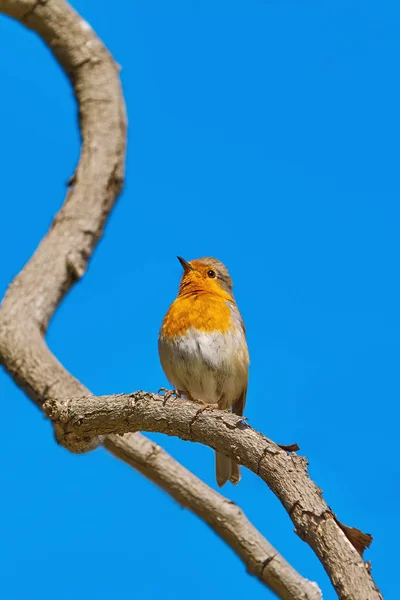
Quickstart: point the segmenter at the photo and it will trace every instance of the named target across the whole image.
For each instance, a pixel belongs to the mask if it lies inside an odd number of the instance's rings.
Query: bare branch
[[[0,310],[0,362],[39,407],[49,398],[62,401],[75,396],[89,395],[89,391],[64,368],[49,350],[44,340],[46,329],[57,307],[72,286],[84,273],[93,250],[101,236],[108,216],[123,185],[126,131],[125,108],[117,68],[111,56],[86,22],[64,0],[0,0],[0,12],[15,18],[38,33],[52,51],[72,83],[79,108],[79,117],[82,139],[82,150],[77,170],[70,180],[67,196],[49,231],[30,260],[8,289]],[[111,435],[106,438],[105,445],[108,450],[138,470],[207,522],[241,557],[249,571],[284,600],[320,600],[321,594],[317,585],[302,578],[257,531],[238,508],[187,471],[158,446],[138,433],[122,437]],[[74,452],[88,451],[100,442],[101,438],[90,439],[81,437],[78,445],[75,439]],[[65,443],[63,427],[55,426],[56,436]]]
[[[200,517],[235,550],[247,566],[248,572],[257,577],[280,597],[285,600],[322,600],[322,595],[317,584],[303,579],[293,569],[249,521],[238,506],[212,489],[171,457],[159,446],[140,434],[128,434],[124,436],[109,435],[105,441],[105,447],[113,454],[132,466],[171,495],[178,503],[192,511]]]
[[[133,394],[96,397],[92,396],[60,401],[49,399],[44,406],[44,410],[63,432],[64,443],[73,448],[76,443],[79,447],[81,438],[90,440],[93,436],[141,431],[158,432],[176,436],[182,439],[204,444],[234,459],[260,476],[281,501],[295,525],[297,534],[311,546],[324,566],[340,598],[364,599],[380,598],[380,594],[370,576],[368,565],[362,559],[363,550],[371,544],[372,537],[356,529],[342,525],[323,499],[321,491],[310,478],[307,469],[307,459],[294,454],[289,454],[263,435],[249,426],[244,419],[228,412],[207,409],[193,402],[172,398],[165,402],[163,396],[140,391]]]
[[[48,393],[60,398],[68,397],[73,390],[78,394],[86,393],[86,389],[64,369],[47,347],[43,338],[49,322],[60,302],[72,286],[83,274],[95,246],[102,234],[104,225],[123,185],[126,136],[125,107],[117,67],[109,53],[85,21],[63,0],[0,0],[0,11],[19,19],[24,25],[35,30],[49,46],[72,82],[79,109],[79,116],[82,139],[82,148],[78,166],[63,206],[55,218],[49,231],[30,260],[11,285],[3,302],[0,315],[0,359],[16,381],[39,407]]]

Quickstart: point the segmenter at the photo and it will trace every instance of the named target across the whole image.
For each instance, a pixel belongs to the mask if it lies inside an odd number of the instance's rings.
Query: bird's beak
[[[194,270],[191,264],[178,255],[177,257],[183,268],[185,272],[191,271]]]

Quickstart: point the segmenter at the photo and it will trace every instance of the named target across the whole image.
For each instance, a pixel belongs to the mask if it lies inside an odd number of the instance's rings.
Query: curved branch
[[[163,433],[206,445],[232,458],[258,475],[281,501],[295,525],[296,533],[311,546],[324,566],[340,598],[356,600],[382,598],[371,577],[368,563],[363,563],[362,554],[372,541],[372,536],[341,524],[322,497],[322,492],[310,478],[307,469],[307,459],[294,454],[289,454],[263,435],[252,428],[242,418],[228,412],[207,409],[193,402],[180,399],[169,399],[165,402],[162,396],[140,391],[135,393],[100,397],[89,396],[61,401],[50,399],[44,404],[44,410],[63,432],[64,438],[69,446],[79,445],[81,439],[90,439],[94,436],[140,431],[147,431]]]
[[[104,446],[113,454],[128,463],[172,496],[178,503],[192,511],[205,521],[238,555],[247,567],[248,572],[256,577],[284,600],[322,600],[322,594],[317,584],[302,578],[282,557],[249,521],[237,505],[212,489],[170,456],[159,446],[141,435],[131,433],[124,436],[111,435],[106,438]]]
[[[62,401],[74,396],[88,395],[89,391],[65,369],[47,347],[44,337],[49,322],[57,307],[73,284],[82,277],[94,248],[101,236],[108,216],[123,185],[126,131],[125,107],[117,67],[109,53],[86,22],[64,0],[0,0],[0,12],[15,18],[38,33],[50,48],[70,79],[77,99],[82,140],[81,154],[76,172],[72,178],[64,205],[55,218],[49,231],[30,260],[8,289],[0,310],[0,361],[17,383],[40,408],[48,397]],[[157,445],[138,433],[122,437],[112,435],[105,438],[105,448],[135,468],[208,523],[241,557],[249,571],[284,600],[321,600],[321,593],[317,585],[302,578],[257,531],[238,508],[186,470]],[[78,452],[89,450],[102,440],[82,438],[72,448]],[[60,441],[65,444],[63,428],[56,425],[55,432]]]
[[[12,283],[3,302],[0,315],[0,358],[18,385],[24,389],[32,400],[40,406],[48,393],[60,398],[67,397],[74,389],[76,394],[86,393],[85,388],[64,369],[47,347],[43,338],[49,322],[60,302],[75,282],[84,274],[89,259],[103,231],[104,225],[123,184],[126,136],[125,107],[117,67],[109,53],[85,21],[63,0],[0,0],[0,12],[13,16],[38,33],[51,49],[71,81],[78,104],[82,144],[79,163],[63,206],[55,218],[47,234],[28,263]],[[89,449],[84,444],[80,450]]]

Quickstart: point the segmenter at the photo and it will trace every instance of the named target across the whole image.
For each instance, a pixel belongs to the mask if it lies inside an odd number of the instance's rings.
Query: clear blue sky
[[[252,425],[281,443],[298,442],[310,461],[310,471],[341,520],[373,534],[376,540],[365,558],[372,560],[373,572],[387,599],[398,597],[399,472],[398,445],[400,378],[399,192],[400,134],[400,7],[398,1],[322,1],[201,0],[113,1],[79,0],[74,5],[102,37],[121,66],[129,117],[129,145],[126,186],[87,274],[62,305],[49,329],[48,343],[67,368],[97,394],[157,389],[166,383],[157,357],[157,332],[164,313],[174,297],[181,271],[176,254],[188,259],[211,254],[226,262],[234,279],[236,296],[247,326],[252,365],[246,413]],[[241,562],[205,525],[136,473],[101,450],[77,458],[54,444],[50,425],[2,371],[0,378],[2,420],[0,594],[5,600],[39,599],[174,598],[264,598],[273,596],[248,576]],[[0,293],[32,253],[64,199],[65,185],[77,161],[79,143],[73,98],[65,77],[39,39],[13,22],[0,17],[2,92],[0,98],[2,189],[0,229]],[[245,471],[240,486],[223,488],[302,575],[319,582],[326,600],[336,598],[325,574],[311,550],[293,532],[293,525],[276,498],[253,474]],[[212,450],[154,435],[175,456],[214,487]]]

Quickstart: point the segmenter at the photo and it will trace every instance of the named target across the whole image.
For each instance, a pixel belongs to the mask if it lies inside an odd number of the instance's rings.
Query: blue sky
[[[96,394],[158,389],[165,381],[157,356],[157,332],[164,313],[175,295],[181,271],[176,254],[189,259],[212,254],[226,263],[234,279],[236,297],[247,326],[251,361],[250,383],[246,413],[252,425],[280,443],[298,442],[310,461],[310,471],[341,520],[375,535],[373,545],[366,555],[386,599],[396,598],[399,474],[398,448],[400,332],[399,234],[400,90],[400,8],[398,2],[230,0],[113,1],[81,0],[73,3],[108,45],[121,67],[129,118],[129,144],[126,186],[86,275],[63,303],[49,329],[48,344],[67,368]],[[258,582],[247,575],[241,562],[206,526],[139,475],[101,450],[84,456],[72,456],[54,443],[49,423],[1,371],[2,428],[1,565],[0,595],[5,599],[130,598],[206,598],[273,598]],[[74,169],[80,147],[73,99],[65,77],[40,41],[13,21],[0,18],[2,47],[0,112],[1,116],[2,212],[0,223],[0,293],[29,258],[64,199],[65,183]],[[293,525],[276,498],[252,473],[245,471],[240,486],[224,488],[262,532],[305,577],[319,581],[326,600],[336,598],[325,574],[311,550],[293,532]],[[168,451],[214,487],[212,450],[153,434]]]

